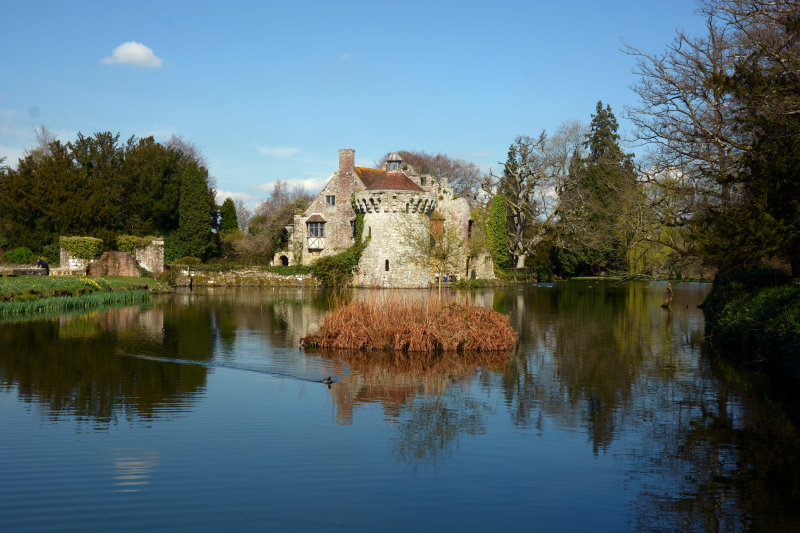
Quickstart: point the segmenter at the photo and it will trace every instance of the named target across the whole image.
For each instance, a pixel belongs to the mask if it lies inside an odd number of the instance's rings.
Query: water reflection
[[[117,449],[111,450],[112,478],[114,492],[122,492],[126,493],[143,491],[149,483],[151,475],[159,465],[160,460],[158,451],[148,451],[136,449]]]
[[[243,456],[240,473],[262,464],[266,447],[281,460],[300,446],[322,451],[320,457],[297,453],[298,463],[328,457],[336,463],[340,451],[364,441],[393,466],[368,472],[370,482],[386,492],[404,471],[442,471],[457,463],[465,476],[442,476],[436,480],[447,491],[451,478],[494,488],[509,483],[510,470],[536,464],[527,474],[554,460],[568,470],[575,448],[561,452],[561,444],[578,440],[590,459],[568,471],[581,487],[592,482],[580,478],[580,469],[611,461],[622,492],[628,492],[632,527],[643,530],[790,531],[800,523],[800,439],[796,424],[753,374],[721,362],[705,349],[703,316],[697,308],[709,286],[698,284],[675,284],[672,311],[663,310],[664,283],[573,282],[546,286],[461,292],[449,297],[507,312],[520,337],[517,350],[498,359],[453,362],[445,358],[421,367],[383,353],[368,357],[326,353],[310,354],[299,349],[299,338],[318,327],[331,301],[320,291],[209,290],[170,296],[146,306],[114,309],[55,319],[0,324],[0,387],[53,420],[74,420],[104,431],[136,420],[132,433],[141,436],[157,419],[192,418],[212,445],[223,442]],[[152,490],[151,480],[176,458],[160,447],[138,442],[111,449],[105,466],[114,491]],[[265,373],[287,383],[336,377],[329,391],[320,383],[305,403],[269,383],[238,378],[237,369]],[[284,402],[277,405],[240,405],[222,396],[243,382],[254,389],[234,398],[259,399],[268,392]],[[509,458],[495,473],[476,464],[492,464],[492,448],[500,445]],[[302,465],[280,463],[273,469],[288,479],[305,476]],[[335,432],[319,426],[332,405]],[[203,464],[210,456],[197,452],[193,464]],[[524,480],[525,488],[538,481],[535,475]],[[159,485],[169,486],[169,476],[160,476]],[[276,428],[252,420],[276,421]],[[223,376],[214,376],[220,368],[232,369]],[[208,410],[200,401],[219,402]],[[376,298],[365,291],[355,297]],[[240,440],[252,433],[254,442]],[[226,431],[236,435],[223,441]]]

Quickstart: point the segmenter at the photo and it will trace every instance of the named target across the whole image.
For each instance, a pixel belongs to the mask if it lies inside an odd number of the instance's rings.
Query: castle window
[[[468,239],[471,238],[472,234],[473,222],[473,220],[469,220],[468,223],[468,233],[467,237]]]
[[[335,195],[327,195],[326,198],[326,205],[331,206],[335,206]]]
[[[385,261],[385,271],[389,272],[389,261],[387,258]]]
[[[310,237],[324,237],[324,230],[325,222],[307,222],[308,236]]]
[[[420,181],[422,186],[425,186],[426,184],[426,178],[424,177],[420,177]]]
[[[388,161],[387,164],[387,171],[399,171],[400,169],[400,161]]]
[[[357,229],[356,220],[355,220],[350,221],[350,222],[352,234],[352,239],[355,239],[357,234]]]

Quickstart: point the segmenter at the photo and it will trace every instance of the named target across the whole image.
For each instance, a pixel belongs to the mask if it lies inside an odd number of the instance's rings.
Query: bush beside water
[[[749,362],[757,362],[789,374],[794,383],[800,383],[800,287],[791,284],[791,279],[786,273],[776,270],[757,270],[745,272],[738,272],[715,278],[714,286],[704,302],[704,311],[709,332],[714,346],[731,356]]]

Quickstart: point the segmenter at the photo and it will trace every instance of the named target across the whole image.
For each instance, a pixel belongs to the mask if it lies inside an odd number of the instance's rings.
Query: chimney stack
[[[352,173],[355,167],[354,162],[354,149],[339,149],[339,173]]]

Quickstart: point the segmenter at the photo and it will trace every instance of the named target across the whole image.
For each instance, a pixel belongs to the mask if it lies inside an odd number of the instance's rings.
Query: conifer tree
[[[641,207],[644,198],[638,185],[631,154],[625,154],[619,146],[618,125],[611,108],[598,101],[584,145],[588,155],[584,158],[573,157],[570,165],[569,176],[561,198],[561,224],[564,246],[575,254],[585,270],[592,273],[598,273],[608,268],[625,269],[625,251],[632,241],[628,219],[632,210]]]
[[[208,256],[212,243],[212,227],[209,202],[209,190],[207,184],[207,171],[193,161],[189,161],[183,171],[179,208],[179,228],[178,232],[184,253],[190,256],[202,258]]]
[[[223,203],[221,208],[220,225],[220,231],[224,232],[238,229],[237,212],[233,201],[229,196]]]
[[[508,240],[506,216],[506,208],[505,197],[502,195],[495,195],[490,202],[487,225],[487,247],[496,268],[504,269],[508,267]]]

